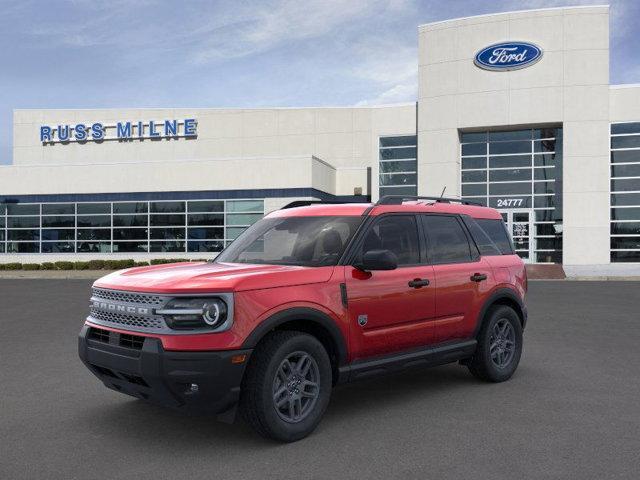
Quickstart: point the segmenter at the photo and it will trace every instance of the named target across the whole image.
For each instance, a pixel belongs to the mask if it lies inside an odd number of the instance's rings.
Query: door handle
[[[483,281],[487,279],[487,275],[486,274],[474,273],[470,278],[470,280],[475,282],[479,282]]]
[[[420,288],[424,286],[428,286],[431,282],[427,279],[423,279],[417,278],[408,282],[408,286],[414,288]]]

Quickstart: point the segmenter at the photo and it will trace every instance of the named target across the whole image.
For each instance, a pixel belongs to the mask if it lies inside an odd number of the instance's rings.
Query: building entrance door
[[[509,232],[512,238],[516,253],[522,258],[525,263],[532,263],[534,258],[535,244],[535,238],[532,234],[534,214],[533,210],[527,209],[510,209],[508,210],[500,210]]]

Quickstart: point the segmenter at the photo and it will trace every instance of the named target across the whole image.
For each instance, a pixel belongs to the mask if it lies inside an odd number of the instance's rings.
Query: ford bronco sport
[[[282,441],[295,441],[311,433],[322,419],[334,385],[411,366],[428,366],[459,362],[479,379],[498,383],[510,378],[519,364],[527,313],[524,303],[527,281],[523,261],[515,254],[500,213],[495,210],[455,199],[389,196],[373,204],[323,204],[300,206],[301,201],[269,214],[246,231],[212,262],[184,263],[134,268],[109,274],[93,284],[90,313],[79,335],[79,356],[88,368],[110,389],[166,406],[209,411],[231,421],[238,407],[250,425],[262,435]]]

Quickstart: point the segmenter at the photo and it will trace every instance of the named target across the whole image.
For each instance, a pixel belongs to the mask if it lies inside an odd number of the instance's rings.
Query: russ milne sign
[[[45,124],[40,127],[40,140],[43,144],[64,143],[76,142],[80,143],[89,142],[98,142],[106,140],[135,140],[169,138],[197,138],[197,122],[195,118],[180,120],[171,120],[139,122],[123,121],[112,124],[105,124],[98,122],[90,124],[82,123],[50,126]]]
[[[476,53],[474,61],[475,65],[482,69],[494,71],[509,71],[524,68],[534,64],[542,58],[542,49],[533,44],[524,42],[506,42],[488,46]]]

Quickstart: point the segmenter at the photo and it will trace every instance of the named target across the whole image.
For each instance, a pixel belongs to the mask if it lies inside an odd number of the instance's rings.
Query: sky
[[[0,0],[0,155],[0,164],[12,162],[12,109],[25,108],[235,107],[376,105],[417,100],[417,27],[421,24],[458,17],[523,9],[607,3],[601,0],[264,0],[260,1],[130,0]],[[640,83],[640,56],[636,47],[640,41],[640,0],[611,0],[611,83]]]

